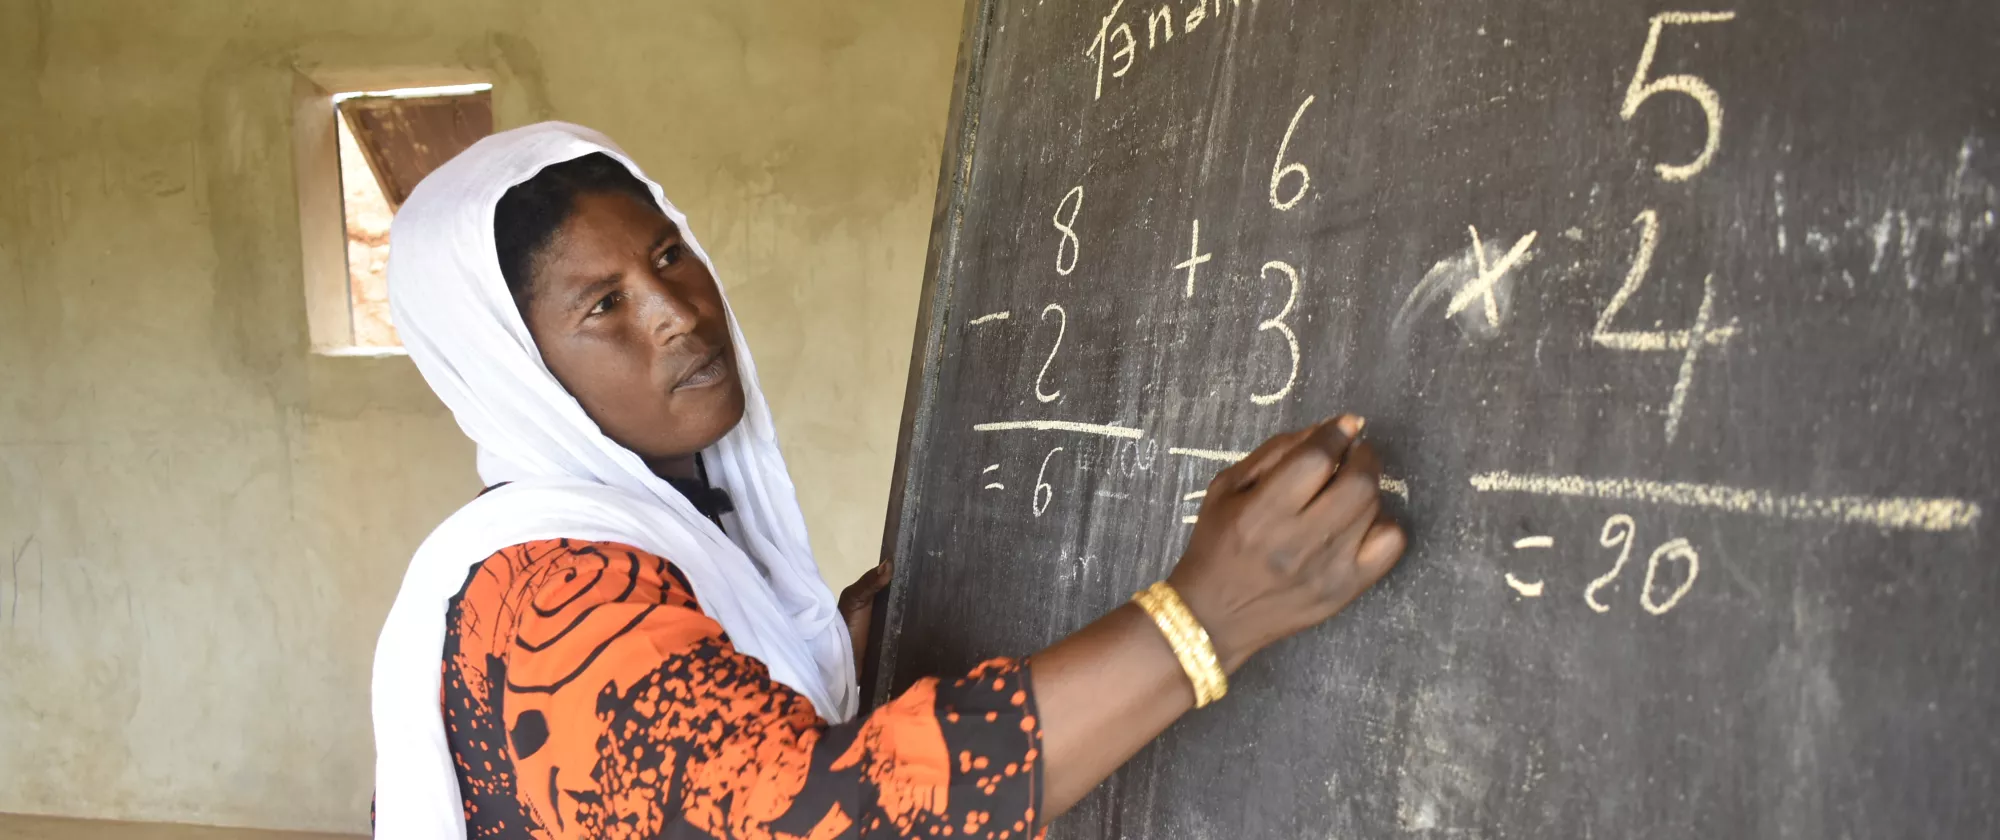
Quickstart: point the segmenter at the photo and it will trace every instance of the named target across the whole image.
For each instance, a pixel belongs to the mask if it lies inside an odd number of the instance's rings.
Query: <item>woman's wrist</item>
[[[1235,612],[1222,606],[1205,587],[1185,583],[1170,576],[1167,582],[1174,588],[1189,611],[1207,634],[1221,669],[1225,675],[1233,675],[1262,645],[1251,642],[1247,635],[1230,616]]]

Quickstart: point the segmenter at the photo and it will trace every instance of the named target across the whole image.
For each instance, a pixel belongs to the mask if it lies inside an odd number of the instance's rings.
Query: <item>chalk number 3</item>
[[[1285,320],[1291,313],[1296,303],[1300,289],[1300,279],[1298,270],[1285,262],[1273,260],[1262,266],[1261,277],[1270,278],[1274,272],[1288,281],[1288,296],[1278,314],[1261,322],[1258,327],[1259,332],[1276,331],[1285,341],[1289,351],[1290,363],[1286,381],[1282,387],[1272,393],[1252,395],[1250,399],[1256,405],[1272,405],[1288,395],[1296,381],[1300,364],[1300,346],[1296,335]]]
[[[1622,119],[1630,121],[1648,98],[1663,92],[1683,93],[1696,101],[1705,114],[1707,126],[1703,149],[1696,158],[1685,164],[1656,164],[1656,170],[1662,179],[1669,181],[1685,181],[1706,168],[1719,148],[1723,109],[1718,93],[1703,80],[1690,74],[1674,74],[1648,81],[1647,76],[1655,56],[1660,35],[1665,26],[1728,22],[1735,18],[1735,12],[1674,12],[1657,13],[1650,20],[1649,32],[1632,78],[1625,95],[1620,113]]]

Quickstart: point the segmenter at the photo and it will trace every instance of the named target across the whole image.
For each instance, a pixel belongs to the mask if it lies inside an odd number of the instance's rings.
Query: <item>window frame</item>
[[[292,92],[294,156],[304,308],[310,352],[323,356],[381,357],[407,355],[403,347],[358,346],[355,342],[337,125],[336,92],[371,91],[491,84],[490,75],[468,68],[440,68],[294,69]]]

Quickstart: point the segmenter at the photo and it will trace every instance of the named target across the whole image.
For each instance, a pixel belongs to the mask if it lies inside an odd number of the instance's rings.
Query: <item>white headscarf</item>
[[[804,523],[750,355],[732,310],[728,324],[746,400],[744,420],[703,455],[712,481],[728,492],[737,510],[725,516],[727,536],[630,451],[606,437],[546,368],[500,272],[494,237],[495,205],[505,192],[552,164],[599,152],[614,157],[645,183],[693,253],[713,271],[713,265],[675,206],[609,138],[579,126],[550,121],[485,137],[424,179],[395,217],[388,273],[394,322],[415,364],[478,448],[478,470],[485,484],[510,483],[466,505],[437,528],[416,552],[378,642],[371,689],[376,745],[376,838],[460,840],[466,836],[461,797],[439,703],[447,607],[475,566],[503,548],[535,540],[566,538],[625,543],[667,559],[684,573],[704,611],[720,623],[738,650],[765,663],[773,678],[808,698],[822,717],[838,723],[854,715],[858,696],[849,633],[811,555]]]

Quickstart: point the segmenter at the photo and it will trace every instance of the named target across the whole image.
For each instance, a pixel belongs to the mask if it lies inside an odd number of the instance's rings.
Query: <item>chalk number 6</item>
[[[1316,96],[1308,96],[1296,111],[1281,141],[1269,183],[1269,195],[1272,206],[1281,211],[1290,209],[1299,203],[1307,193],[1311,180],[1309,171],[1303,164],[1297,163],[1286,164],[1284,160],[1292,138],[1306,110],[1315,100]],[[1280,198],[1280,191],[1286,178],[1295,175],[1298,179],[1297,190],[1288,198]]]
[[[1630,121],[1644,101],[1657,93],[1676,92],[1688,95],[1704,110],[1708,130],[1702,152],[1687,164],[1656,164],[1656,171],[1666,181],[1684,181],[1703,170],[1711,161],[1719,147],[1723,110],[1718,93],[1702,79],[1688,74],[1669,75],[1648,81],[1647,76],[1654,58],[1663,26],[1726,22],[1735,19],[1736,12],[1686,12],[1672,11],[1656,14],[1650,20],[1649,32],[1631,82],[1627,89],[1620,113],[1622,119]]]

